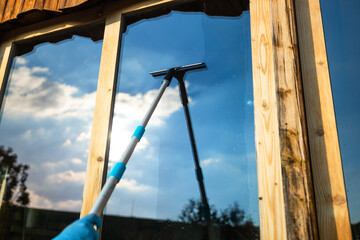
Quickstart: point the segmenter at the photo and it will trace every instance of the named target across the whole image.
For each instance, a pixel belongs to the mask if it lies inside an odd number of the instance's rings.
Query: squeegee
[[[179,76],[184,73],[188,71],[197,69],[204,68],[205,64],[201,63],[199,64],[195,64],[177,67],[164,70],[153,73],[156,74],[160,74],[155,76],[165,75],[157,94],[151,105],[140,124],[139,124],[135,130],[127,147],[123,153],[119,161],[115,164],[106,181],[98,197],[90,210],[89,214],[95,214],[100,217],[116,185],[122,177],[126,169],[126,165],[135,149],[137,144],[140,140],[145,132],[145,128],[148,123],[160,100],[167,87],[169,86],[171,81],[174,76]]]
[[[174,77],[178,80],[179,84],[179,88],[181,100],[184,110],[188,131],[194,160],[196,177],[198,182],[200,192],[202,201],[202,214],[206,221],[207,226],[208,230],[209,238],[211,240],[215,239],[214,231],[212,225],[210,213],[210,209],[205,191],[205,187],[203,179],[203,175],[202,170],[200,166],[198,154],[193,130],[192,123],[188,106],[188,98],[186,89],[183,78],[184,78],[186,72],[199,69],[207,68],[205,63],[198,63],[196,64],[188,65],[183,67],[179,67],[177,71],[174,72]],[[151,72],[150,74],[154,77],[165,75],[168,70],[160,70],[162,71]]]

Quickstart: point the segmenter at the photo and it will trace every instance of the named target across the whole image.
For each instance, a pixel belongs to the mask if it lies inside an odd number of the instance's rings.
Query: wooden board
[[[1,42],[0,49],[0,110],[1,110],[4,97],[6,88],[6,80],[8,77],[10,70],[13,57],[13,51],[14,47],[11,41],[9,42]],[[1,115],[0,118],[1,120]]]
[[[297,38],[293,0],[276,0],[271,2],[272,15],[274,55],[275,69],[275,76],[277,88],[279,113],[280,143],[282,176],[284,189],[285,213],[286,219],[287,233],[288,239],[317,239],[316,217],[309,155],[308,148],[302,85],[299,60]]]
[[[11,19],[15,19],[21,10],[25,0],[15,0],[15,3],[11,13],[11,16],[8,18],[3,18],[2,21],[3,22],[7,21]]]
[[[56,11],[60,11],[58,10],[59,8],[59,0],[45,0],[44,6],[44,10]]]
[[[19,15],[28,12],[32,10],[48,10],[56,12],[60,12],[62,8],[63,9],[70,8],[78,6],[89,0],[0,0],[0,23],[3,23],[7,21],[16,19]]]
[[[319,0],[296,0],[295,5],[301,63],[308,130],[310,151],[316,202],[316,206],[320,239],[351,239],[351,230],[344,181],[335,117],[329,73],[320,6]]]
[[[89,154],[87,165],[86,175],[83,196],[83,202],[81,212],[81,216],[87,215],[101,190],[106,178],[107,161],[105,161],[108,157],[111,126],[113,111],[113,106],[115,99],[116,89],[117,71],[118,67],[121,30],[121,23],[122,15],[117,13],[108,17],[106,21],[99,75],[94,114],[91,136]]]
[[[3,12],[3,16],[1,20],[2,21],[4,22],[10,19],[11,19],[11,15],[14,10],[16,1],[14,0],[7,0],[6,7]]]
[[[274,68],[274,58],[273,54],[274,50],[272,39],[271,10],[270,0],[262,1],[250,1],[250,8],[251,31],[252,51],[253,77],[254,101],[255,127],[255,135],[257,158],[257,164],[259,205],[260,231],[261,239],[287,239],[286,230],[285,210],[281,169],[280,146],[279,121]]]
[[[316,220],[307,137],[299,58],[298,53],[294,10],[292,0],[267,0],[250,3],[252,36],[253,64],[254,97],[256,140],[257,151],[260,207],[261,239],[317,239]]]
[[[55,34],[61,31],[68,30],[74,28],[84,26],[93,23],[104,21],[105,17],[98,14],[100,8],[93,8],[81,12],[81,14],[71,14],[42,22],[24,27],[11,30],[6,32],[3,37],[3,41],[8,41],[17,42],[26,40],[30,41],[35,38],[37,38],[48,35]]]

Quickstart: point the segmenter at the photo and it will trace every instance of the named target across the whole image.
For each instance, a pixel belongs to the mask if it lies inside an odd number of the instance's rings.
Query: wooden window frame
[[[255,129],[259,194],[259,210],[261,239],[351,239],[351,231],[333,102],[319,0],[251,0],[250,5],[251,35],[254,95]],[[131,12],[142,11],[167,4],[187,2],[179,0],[145,1],[135,1],[129,0],[109,3],[90,9],[5,32],[0,43],[0,104],[5,96],[6,83],[10,70],[16,42],[26,40],[31,40],[37,37],[105,20],[105,27],[89,152],[81,213],[81,217],[87,214],[100,191],[106,176],[106,161],[109,150],[109,143],[119,61],[123,16]]]

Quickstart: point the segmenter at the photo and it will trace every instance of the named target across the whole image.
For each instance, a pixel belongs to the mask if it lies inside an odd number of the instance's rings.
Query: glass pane
[[[242,237],[246,239],[257,239],[259,226],[254,126],[253,99],[250,39],[250,20],[248,11],[238,18],[209,17],[202,13],[185,13],[173,12],[168,15],[139,22],[129,26],[123,36],[120,70],[111,138],[109,169],[118,161],[130,140],[133,132],[142,119],[158,91],[162,78],[153,78],[148,72],[200,62],[205,62],[208,69],[189,72],[184,78],[189,99],[189,107],[200,163],[203,173],[206,193],[213,216],[213,224],[216,235],[226,239]],[[201,201],[200,192],[194,169],[195,167],[184,113],[179,94],[178,81],[174,79],[162,98],[127,166],[127,170],[110,199],[106,209],[103,235],[104,239],[147,236],[151,239],[157,237],[166,239],[170,236],[181,239],[203,239],[207,235],[206,224],[198,208]],[[110,236],[107,230],[111,225],[112,231]]]
[[[30,53],[14,58],[2,112],[0,128],[1,179],[2,181],[7,170],[7,182],[1,208],[0,223],[1,230],[0,239],[49,239],[57,234],[68,224],[79,217],[82,200],[82,196],[96,91],[102,41],[93,42],[91,39],[75,36],[71,40],[67,40],[54,44],[45,43],[39,45]]]
[[[360,57],[360,47],[359,43],[360,33],[359,28],[356,24],[360,22],[360,2],[357,0],[342,1],[338,0],[321,0],[322,13],[331,79],[340,146],[342,158],[346,187],[350,216],[353,229],[353,239],[360,239],[360,186],[359,181],[360,163],[359,159],[360,151],[359,144],[360,128],[359,124],[360,120],[360,80],[359,75]]]

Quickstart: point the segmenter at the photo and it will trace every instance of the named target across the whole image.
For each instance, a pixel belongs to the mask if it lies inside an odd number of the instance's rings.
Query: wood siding
[[[89,0],[0,0],[0,23],[3,23],[7,21],[15,19],[21,14],[28,12],[32,10],[44,10],[56,12],[61,12],[62,9],[74,7],[79,5]]]

